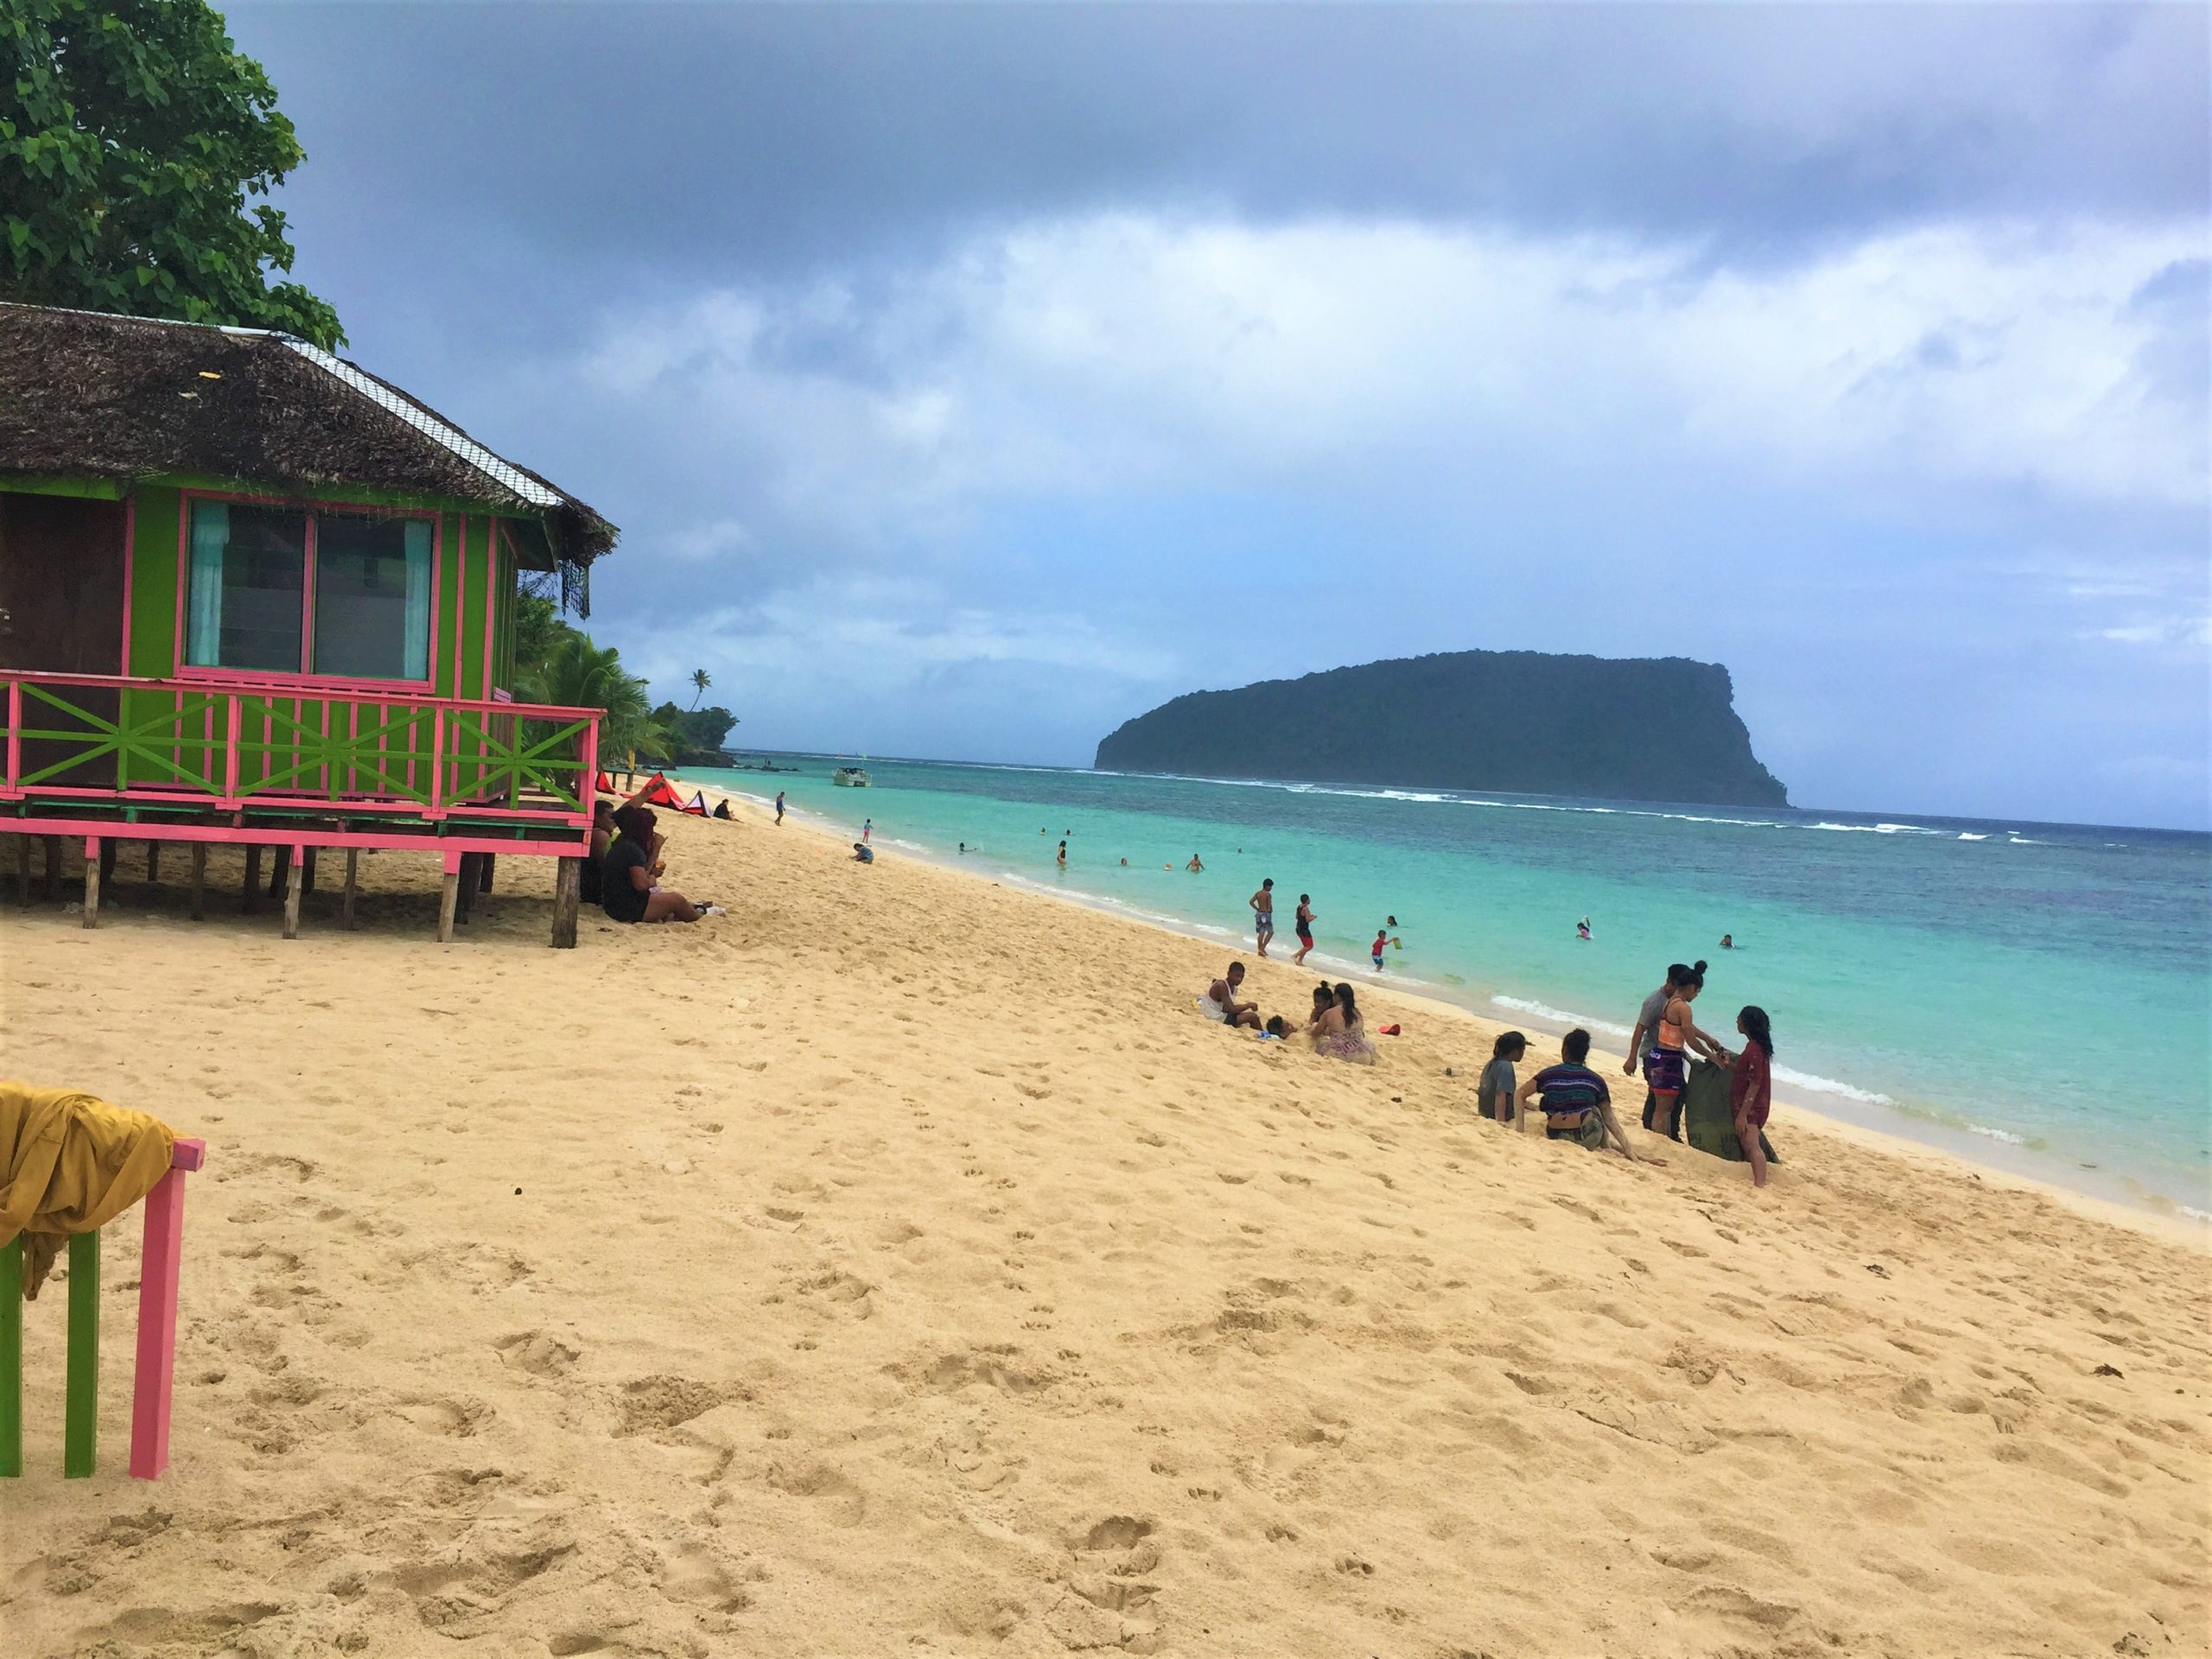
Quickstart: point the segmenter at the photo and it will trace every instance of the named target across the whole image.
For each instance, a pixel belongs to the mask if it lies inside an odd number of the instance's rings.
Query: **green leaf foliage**
[[[294,263],[283,213],[264,198],[304,158],[291,124],[275,106],[276,92],[259,64],[235,50],[220,16],[201,0],[0,0],[0,298],[101,311],[280,330],[329,348],[346,338],[333,307],[296,283],[276,279]]]
[[[671,735],[674,749],[673,760],[678,764],[721,766],[727,763],[722,749],[730,728],[738,722],[730,710],[717,705],[690,709],[679,709],[671,700],[654,709],[654,717]]]

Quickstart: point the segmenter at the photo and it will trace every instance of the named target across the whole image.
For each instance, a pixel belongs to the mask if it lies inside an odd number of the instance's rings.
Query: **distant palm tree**
[[[694,669],[690,677],[695,689],[694,710],[697,708],[701,698],[712,683],[710,674],[702,667]]]

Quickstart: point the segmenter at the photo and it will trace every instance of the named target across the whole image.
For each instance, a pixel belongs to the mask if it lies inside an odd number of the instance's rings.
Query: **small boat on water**
[[[871,780],[866,770],[856,767],[839,767],[833,774],[833,784],[839,786],[859,787],[870,787]]]

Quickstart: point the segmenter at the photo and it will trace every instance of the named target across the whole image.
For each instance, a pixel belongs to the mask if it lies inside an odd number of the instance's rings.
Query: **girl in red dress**
[[[1749,1005],[1740,1011],[1736,1028],[1746,1039],[1744,1048],[1732,1063],[1731,1079],[1731,1096],[1735,1129],[1747,1161],[1751,1164],[1755,1189],[1766,1185],[1767,1166],[1760,1133],[1768,1120],[1770,1106],[1770,1062],[1773,1048],[1769,1016],[1762,1008]]]

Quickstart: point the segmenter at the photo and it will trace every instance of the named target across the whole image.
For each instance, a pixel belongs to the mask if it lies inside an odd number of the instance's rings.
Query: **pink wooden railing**
[[[0,803],[34,803],[47,810],[242,812],[326,805],[345,817],[493,821],[508,825],[588,829],[601,710],[458,698],[297,680],[170,680],[0,670],[5,701],[5,769],[0,775]]]

